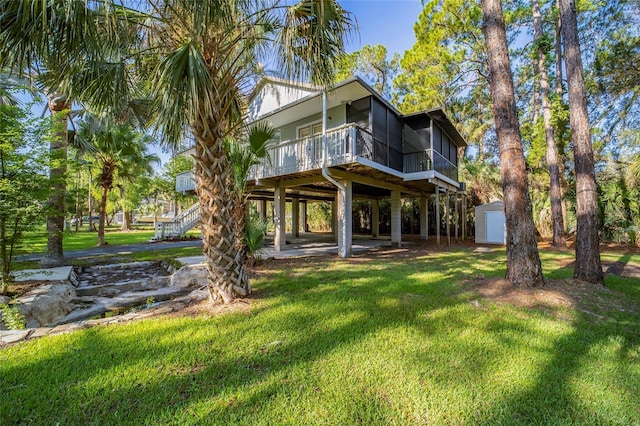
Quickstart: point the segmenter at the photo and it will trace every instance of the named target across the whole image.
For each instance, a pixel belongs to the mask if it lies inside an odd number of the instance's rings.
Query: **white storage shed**
[[[504,208],[504,203],[501,201],[494,201],[494,202],[475,207],[475,243],[499,244],[503,245],[506,244],[506,226]]]

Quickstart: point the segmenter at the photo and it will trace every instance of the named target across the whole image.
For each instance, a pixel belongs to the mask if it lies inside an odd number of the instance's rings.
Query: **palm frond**
[[[156,113],[160,129],[170,145],[176,145],[180,143],[189,127],[198,114],[205,120],[211,113],[214,106],[212,96],[216,89],[213,85],[207,64],[195,40],[187,40],[173,51],[166,55],[165,59],[160,63],[153,79],[152,93],[158,102]]]
[[[308,76],[312,82],[324,86],[333,83],[337,60],[345,50],[345,39],[357,30],[356,20],[334,0],[302,0],[287,8],[285,19],[279,38],[280,53],[284,74],[298,80]]]
[[[248,139],[250,148],[253,155],[259,159],[267,158],[267,150],[269,146],[269,142],[274,138],[276,131],[268,122],[264,121],[253,124],[248,130]]]

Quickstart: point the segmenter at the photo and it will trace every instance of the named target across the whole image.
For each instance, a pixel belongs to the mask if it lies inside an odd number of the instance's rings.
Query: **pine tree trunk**
[[[558,17],[555,23],[555,55],[556,69],[555,90],[556,94],[561,101],[563,97],[563,84],[562,61],[562,22],[561,18],[560,13],[558,13]],[[558,12],[560,9],[560,5],[559,0],[557,0],[557,4]]]
[[[196,141],[196,188],[200,205],[203,248],[207,261],[209,292],[213,302],[231,303],[236,297],[250,295],[251,287],[245,268],[247,254],[244,242],[244,210],[242,201],[233,191],[234,186],[232,169],[224,152],[222,132],[216,125],[202,126],[195,125],[193,130]]]
[[[509,61],[504,20],[500,0],[482,0],[483,24],[483,32],[487,47],[489,65],[490,83],[499,149],[507,232],[507,277],[514,286],[542,286],[544,282],[532,214],[531,202],[529,196],[526,166],[516,108],[512,76]]]
[[[558,12],[558,17],[555,23],[555,59],[556,67],[555,90],[556,97],[559,102],[562,102],[564,94],[563,85],[562,60],[562,46],[561,23],[561,18],[559,12]],[[558,164],[561,187],[561,200],[562,212],[565,223],[565,231],[567,226],[566,222],[568,217],[567,212],[567,203],[565,195],[568,193],[568,183],[565,174],[565,168],[564,164],[565,152],[559,152]],[[560,7],[559,0],[556,2],[558,11]]]
[[[551,123],[552,117],[551,112],[549,79],[545,61],[546,55],[542,46],[538,45],[538,68],[540,77],[540,81],[542,112],[545,130],[546,144],[546,158],[550,179],[550,200],[552,217],[553,235],[552,245],[557,248],[566,248],[566,243],[562,205],[562,197],[558,161],[558,153],[555,138],[555,131]],[[534,29],[534,41],[540,41],[543,35],[542,17],[538,0],[532,0],[532,4]]]
[[[62,242],[63,244],[66,185],[65,177],[66,173],[67,147],[67,115],[63,112],[70,109],[70,104],[65,100],[57,98],[49,101],[49,107],[53,117],[53,125],[56,133],[50,143],[50,179],[49,196],[47,206],[47,244],[46,255],[39,261],[42,267],[52,267],[61,266],[65,264]]]
[[[576,248],[576,258],[574,278],[596,284],[604,285],[604,278],[601,265],[599,246],[597,204],[598,198],[590,130],[584,86],[584,81],[577,26],[576,5],[574,0],[560,0],[560,9],[568,85],[570,115],[571,137],[573,146],[576,178],[576,209],[577,223]]]

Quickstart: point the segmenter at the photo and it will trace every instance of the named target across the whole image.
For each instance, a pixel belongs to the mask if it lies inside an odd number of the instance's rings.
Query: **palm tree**
[[[91,143],[94,149],[92,155],[92,162],[101,169],[96,181],[102,190],[100,205],[98,233],[98,246],[106,245],[104,239],[107,200],[109,191],[113,188],[116,180],[127,180],[131,181],[143,174],[152,172],[151,164],[160,162],[156,155],[146,153],[146,146],[152,139],[147,135],[133,131],[130,125],[115,125],[98,119],[94,117],[89,117],[80,124],[78,135]]]
[[[233,136],[241,126],[244,108],[243,93],[258,62],[265,59],[278,66],[284,75],[291,78],[311,77],[315,83],[327,85],[332,81],[335,59],[344,51],[343,38],[354,27],[350,16],[333,0],[303,0],[293,5],[287,5],[277,0],[260,2],[237,0],[214,0],[210,1],[178,0],[173,1],[149,0],[150,10],[144,21],[146,65],[153,66],[149,84],[156,102],[156,125],[169,144],[177,144],[190,132],[195,140],[196,186],[200,204],[204,253],[207,259],[209,289],[212,300],[226,303],[250,293],[251,288],[245,269],[244,224],[234,220],[245,212],[242,199],[231,189],[235,187],[235,177],[225,149],[225,138]]]
[[[253,265],[256,255],[262,247],[267,228],[267,224],[264,219],[250,214],[248,202],[249,194],[246,190],[246,182],[253,166],[271,161],[268,154],[268,147],[275,134],[275,129],[265,122],[260,122],[249,127],[245,136],[246,141],[241,141],[231,138],[227,138],[227,157],[233,169],[235,184],[234,191],[241,208],[234,209],[236,226],[244,226],[245,234],[243,239],[244,247],[248,256],[248,263]]]
[[[121,114],[125,113],[131,93],[129,87],[132,82],[130,59],[123,54],[136,36],[122,25],[128,25],[113,13],[106,13],[113,9],[108,1],[66,0],[0,0],[0,68],[11,70],[15,75],[29,79],[43,91],[53,118],[54,137],[50,140],[50,192],[47,210],[47,254],[41,261],[42,266],[56,266],[64,263],[62,244],[64,219],[65,180],[70,109],[75,102],[83,102]]]

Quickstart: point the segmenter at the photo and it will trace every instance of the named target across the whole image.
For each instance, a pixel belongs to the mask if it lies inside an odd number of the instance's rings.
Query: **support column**
[[[299,238],[299,231],[300,223],[299,219],[300,205],[298,196],[297,197],[292,198],[292,234],[294,238]]]
[[[379,214],[379,203],[378,199],[375,199],[371,201],[372,209],[372,218],[371,222],[372,232],[372,237],[375,238],[379,237],[379,227],[380,223]]]
[[[267,210],[267,203],[266,199],[260,199],[256,201],[256,208],[260,219],[263,220],[265,219]]]
[[[428,234],[428,197],[422,196],[424,197],[420,197],[419,203],[420,209],[420,238],[424,240],[428,240],[429,235]]]
[[[286,189],[279,184],[275,189],[274,196],[274,251],[283,251],[286,247],[286,194]]]
[[[459,198],[457,193],[454,193],[454,203],[455,231],[455,241],[459,243],[459,228],[460,223],[459,206]]]
[[[340,183],[346,187],[346,192],[338,188],[337,201],[338,241],[338,248],[339,256],[345,258],[351,256],[352,252],[352,181],[341,181]]]
[[[446,189],[445,194],[445,219],[446,227],[447,243],[449,248],[451,246],[450,225],[450,209],[451,211],[450,202],[450,194],[448,189]]]
[[[338,244],[338,217],[337,212],[338,198],[338,194],[336,194],[333,201],[332,202],[331,208],[332,216],[332,233],[334,237],[334,241]]]
[[[436,185],[435,200],[436,222],[436,239],[437,249],[439,250],[441,246],[440,243],[440,227],[441,223],[440,216],[440,196],[439,198],[440,191],[440,187]]]
[[[302,225],[302,232],[304,233],[308,232],[307,215],[307,206],[308,200],[307,202],[306,200],[301,202],[302,207],[300,220]]]
[[[401,247],[401,193],[398,191],[391,191],[391,239],[392,247]]]
[[[467,215],[467,211],[466,194],[463,192],[461,196],[462,200],[462,241],[466,241],[466,237]]]

